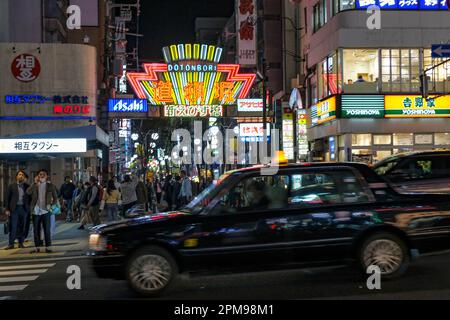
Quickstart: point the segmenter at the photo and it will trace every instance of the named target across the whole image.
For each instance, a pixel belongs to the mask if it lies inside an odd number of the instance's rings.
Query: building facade
[[[303,71],[307,80],[307,106],[310,120],[308,134],[312,159],[330,161],[356,161],[373,162],[395,153],[415,150],[445,148],[450,147],[450,136],[449,65],[444,64],[430,70],[426,74],[429,80],[430,99],[421,98],[420,74],[443,60],[432,58],[431,45],[445,43],[449,41],[450,15],[445,1],[385,1],[381,3],[379,28],[370,25],[370,19],[375,19],[374,12],[367,12],[367,7],[376,1],[324,0],[301,1],[302,39],[302,54],[307,61]]]

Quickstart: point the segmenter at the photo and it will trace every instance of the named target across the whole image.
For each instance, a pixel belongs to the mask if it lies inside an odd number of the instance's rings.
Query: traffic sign
[[[435,44],[437,45],[432,45],[432,58],[450,58],[450,44]]]

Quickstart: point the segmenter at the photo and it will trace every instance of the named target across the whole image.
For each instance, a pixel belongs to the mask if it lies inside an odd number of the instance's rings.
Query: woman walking
[[[106,211],[107,215],[107,221],[109,222],[116,221],[118,217],[119,205],[119,204],[121,200],[121,195],[119,191],[116,187],[115,183],[112,179],[108,181],[107,186],[103,195],[104,210]]]

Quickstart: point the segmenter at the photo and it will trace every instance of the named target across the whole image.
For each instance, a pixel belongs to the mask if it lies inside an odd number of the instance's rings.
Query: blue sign
[[[439,1],[441,0],[421,0],[420,3],[420,7],[421,9],[430,10],[435,10],[439,9]]]
[[[65,96],[56,95],[49,97],[41,96],[43,95],[5,95],[5,104],[43,104],[47,102],[51,102],[55,104],[88,104],[88,96],[79,96],[75,95],[73,96],[69,95]]]
[[[356,0],[356,9],[366,9],[373,5],[379,6],[381,10],[386,9],[413,10],[448,10],[446,0]]]
[[[147,100],[143,99],[109,99],[109,109],[108,107],[109,112],[148,112],[148,107]]]
[[[440,44],[438,45],[432,45],[431,51],[432,55],[432,58],[450,58],[450,44]]]

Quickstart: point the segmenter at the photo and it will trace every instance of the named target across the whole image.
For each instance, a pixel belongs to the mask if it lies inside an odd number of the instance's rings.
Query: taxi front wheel
[[[133,290],[142,295],[151,297],[159,295],[168,288],[178,273],[178,267],[172,255],[166,250],[157,246],[146,246],[134,252],[128,261],[126,268],[126,275],[128,283]]]

